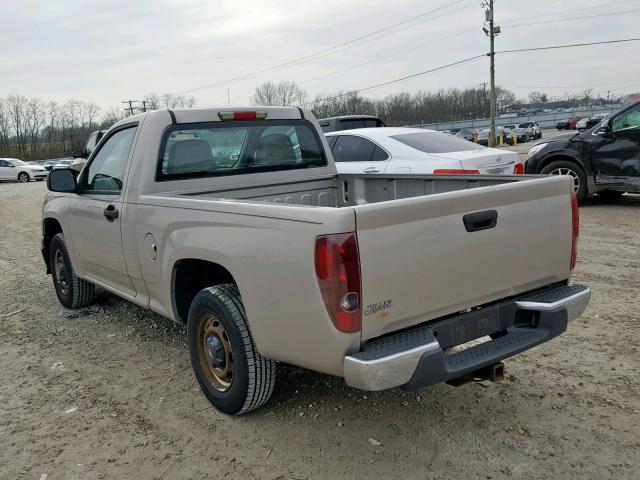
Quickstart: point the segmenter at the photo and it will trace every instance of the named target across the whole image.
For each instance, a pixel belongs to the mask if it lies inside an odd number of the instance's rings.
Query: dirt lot
[[[507,379],[499,384],[472,383],[458,388],[442,385],[411,394],[399,390],[370,394],[347,388],[341,379],[282,366],[274,397],[265,408],[238,419],[219,414],[204,399],[190,369],[183,328],[110,295],[102,295],[93,307],[70,312],[59,305],[40,256],[40,211],[45,184],[0,184],[0,358],[0,479],[194,478],[275,479],[397,478],[401,479],[490,478],[617,479],[640,477],[640,354],[638,344],[640,317],[640,196],[626,196],[616,204],[593,201],[581,208],[583,224],[576,280],[593,287],[592,303],[585,315],[560,338],[506,362]]]

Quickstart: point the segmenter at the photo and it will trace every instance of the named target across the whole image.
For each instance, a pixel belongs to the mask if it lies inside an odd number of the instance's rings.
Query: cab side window
[[[86,192],[94,192],[111,193],[116,194],[121,191],[123,185],[124,173],[133,142],[137,127],[129,127],[116,132],[108,138],[94,157],[93,160],[89,166],[87,175],[82,183],[82,190]]]
[[[624,131],[632,132],[640,132],[640,105],[639,105],[619,115],[613,119],[612,124],[612,128],[613,132],[626,132]]]

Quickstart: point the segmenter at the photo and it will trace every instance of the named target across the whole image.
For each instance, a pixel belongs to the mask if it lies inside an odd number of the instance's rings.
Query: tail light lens
[[[339,331],[347,333],[360,332],[362,323],[362,312],[360,304],[361,292],[361,285],[360,268],[357,237],[354,233],[317,236],[315,248],[315,268],[321,292],[325,305],[333,323]]]
[[[577,245],[579,233],[579,207],[576,193],[572,193],[571,199],[572,215],[572,248],[570,268],[572,270],[575,268],[577,259]]]
[[[449,175],[470,174],[480,174],[479,170],[474,170],[454,169],[437,169],[432,173],[437,174]]]
[[[267,111],[222,111],[218,112],[219,118],[223,121],[236,120],[234,121],[243,120],[262,120],[266,119],[267,115]]]
[[[513,173],[517,175],[521,175],[525,173],[525,168],[523,163],[517,163],[514,168],[514,172]]]

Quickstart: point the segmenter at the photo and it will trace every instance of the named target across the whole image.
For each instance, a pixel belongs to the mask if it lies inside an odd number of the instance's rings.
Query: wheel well
[[[43,222],[43,235],[42,252],[45,263],[47,267],[47,273],[51,273],[50,264],[50,244],[53,237],[57,234],[62,232],[62,228],[60,224],[56,219],[52,218],[45,218]]]
[[[224,267],[215,263],[197,259],[184,259],[179,261],[174,265],[172,279],[172,300],[175,312],[177,316],[176,320],[186,323],[191,302],[197,293],[204,288],[217,285],[229,283],[236,283],[230,272]]]
[[[577,165],[584,170],[586,175],[586,171],[583,165],[573,157],[566,155],[553,155],[543,160],[537,167],[537,172],[535,173],[540,173],[541,170],[551,163],[557,161],[566,161],[571,162]]]

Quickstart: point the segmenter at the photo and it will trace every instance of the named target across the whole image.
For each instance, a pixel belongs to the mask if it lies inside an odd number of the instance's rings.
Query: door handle
[[[365,173],[377,173],[381,171],[375,167],[369,167],[365,169],[362,171]]]
[[[106,217],[109,222],[112,222],[119,217],[119,212],[113,204],[109,204],[103,211],[104,216]]]
[[[467,232],[474,232],[493,228],[497,225],[498,213],[496,210],[490,210],[468,214],[463,216],[463,221]]]

